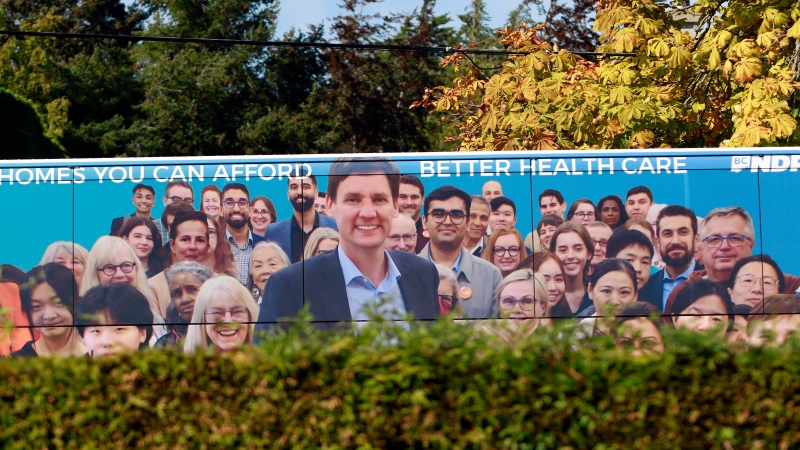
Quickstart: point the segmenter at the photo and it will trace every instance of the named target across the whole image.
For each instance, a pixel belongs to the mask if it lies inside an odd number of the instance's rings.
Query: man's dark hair
[[[153,333],[152,325],[154,317],[147,299],[137,288],[124,283],[94,286],[85,293],[78,305],[78,313],[76,319],[79,333],[83,338],[86,326],[111,325],[123,325],[134,326],[146,332],[146,338],[139,348],[146,348]],[[110,318],[111,324],[104,323],[101,318]]]
[[[176,180],[176,181],[169,181],[165,188],[165,197],[169,197],[168,193],[169,193],[170,189],[175,186],[179,186],[187,188],[191,191],[193,196],[193,189],[189,183],[185,181]]]
[[[606,254],[607,258],[616,258],[619,253],[624,249],[631,246],[638,246],[649,250],[651,258],[654,254],[653,244],[645,234],[638,230],[617,229],[608,240]]]
[[[691,209],[681,205],[670,205],[661,210],[658,215],[656,224],[657,226],[657,233],[660,237],[660,223],[662,218],[667,217],[686,217],[690,218],[693,234],[696,235],[698,231],[698,223],[696,215]]]
[[[496,197],[490,201],[490,207],[493,212],[499,209],[501,206],[506,205],[510,206],[512,208],[514,216],[516,217],[516,212],[517,212],[515,204],[512,200],[504,196]]]
[[[651,190],[646,186],[637,186],[632,188],[627,192],[626,197],[626,201],[630,196],[643,193],[647,195],[647,196],[652,203],[653,199],[653,194]]]
[[[318,191],[318,193],[317,197],[320,198],[326,198],[326,192],[320,191]]]
[[[332,201],[336,201],[339,186],[347,177],[355,175],[374,175],[378,174],[386,176],[388,181],[393,201],[396,202],[399,196],[400,174],[399,168],[394,162],[387,158],[381,157],[337,157],[331,165],[328,177],[328,195]]]
[[[291,179],[295,179],[299,178],[306,179],[310,179],[312,183],[313,186],[318,186],[317,180],[315,175],[311,174],[305,174],[305,171],[303,167],[302,167],[298,170],[297,174],[298,176],[291,177],[287,177],[287,186],[291,183]]]
[[[193,206],[187,203],[183,202],[175,202],[165,207],[160,220],[165,229],[168,227],[167,220],[167,216],[171,215],[176,216],[181,212],[185,212],[194,211]]]
[[[177,231],[178,225],[185,222],[192,221],[198,221],[202,223],[208,228],[208,217],[205,212],[197,211],[187,211],[185,212],[181,212],[175,215],[172,225],[169,231],[169,236],[170,240],[174,240],[177,236]],[[208,238],[208,230],[205,237]]]
[[[538,199],[540,206],[541,204],[542,198],[547,197],[554,197],[560,205],[565,203],[563,195],[558,191],[554,189],[546,189],[540,193]]]
[[[446,185],[435,189],[428,194],[425,198],[423,208],[424,214],[426,217],[429,212],[429,206],[431,201],[443,201],[455,197],[461,199],[465,204],[466,209],[465,214],[469,217],[472,199],[468,193],[460,189],[450,185]]]
[[[143,189],[149,191],[154,197],[155,195],[155,189],[151,186],[140,183],[135,185],[132,191],[133,195],[135,195],[137,190]]]
[[[672,306],[671,315],[678,316],[692,304],[697,300],[708,295],[715,295],[721,298],[726,309],[729,320],[727,330],[731,329],[733,322],[733,304],[727,289],[721,284],[711,280],[701,279],[693,282],[687,283],[685,288],[678,293]]]
[[[403,184],[408,184],[412,185],[416,187],[420,190],[420,194],[423,198],[425,195],[425,191],[424,186],[420,179],[416,176],[411,174],[405,174],[401,176],[400,183]]]
[[[225,193],[230,190],[234,190],[234,189],[243,191],[247,196],[248,202],[250,198],[250,194],[248,188],[242,183],[235,182],[233,183],[229,183],[224,186],[222,190],[221,199],[224,203]]]

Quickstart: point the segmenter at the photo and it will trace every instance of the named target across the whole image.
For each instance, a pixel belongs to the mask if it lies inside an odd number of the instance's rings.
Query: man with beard
[[[473,255],[462,245],[467,234],[468,222],[471,211],[472,197],[462,190],[449,185],[438,188],[429,193],[424,200],[425,223],[430,235],[430,241],[419,254],[421,258],[452,269],[458,282],[463,318],[482,319],[499,317],[499,308],[493,297],[502,280],[502,275],[499,269],[487,261]]]
[[[685,282],[696,268],[696,262],[694,258],[695,249],[699,241],[697,231],[698,226],[696,214],[690,209],[679,205],[671,205],[661,210],[657,216],[656,223],[659,250],[662,259],[665,264],[665,268],[652,275],[646,286],[639,291],[639,301],[645,301],[654,305],[663,311],[670,295],[675,288]]]
[[[425,193],[424,186],[420,179],[414,175],[409,174],[401,175],[400,182],[400,187],[398,203],[398,209],[400,213],[409,217],[415,222],[417,237],[414,252],[417,253],[428,243],[429,239],[421,218],[421,214],[422,204]]]
[[[249,262],[254,246],[260,239],[254,240],[254,236],[247,225],[249,221],[250,211],[250,196],[247,187],[240,183],[229,183],[222,189],[222,211],[226,226],[226,238],[231,247],[232,252],[237,263],[239,281],[244,285],[248,283]]]
[[[320,227],[325,227],[338,230],[336,222],[333,218],[319,214],[314,207],[314,202],[318,195],[317,181],[315,176],[311,174],[304,176],[298,172],[299,177],[288,178],[288,191],[287,196],[294,210],[292,216],[274,224],[270,224],[266,230],[264,240],[276,242],[290,258],[292,263],[302,260],[303,251],[309,236],[314,230]]]

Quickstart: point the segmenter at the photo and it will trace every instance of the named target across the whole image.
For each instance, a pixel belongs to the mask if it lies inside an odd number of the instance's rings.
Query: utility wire
[[[377,50],[437,53],[460,53],[476,55],[525,55],[535,53],[531,51],[514,51],[493,49],[458,48],[447,46],[420,46],[377,44],[350,44],[319,42],[245,40],[237,39],[213,39],[207,38],[121,35],[54,32],[44,32],[9,30],[0,30],[0,35],[5,35],[23,37],[52,37],[66,39],[103,39],[136,42],[142,41],[159,42],[208,44],[229,46],[240,45],[270,47],[306,47],[336,49]],[[612,53],[575,51],[570,53],[584,57],[635,57],[638,53]]]

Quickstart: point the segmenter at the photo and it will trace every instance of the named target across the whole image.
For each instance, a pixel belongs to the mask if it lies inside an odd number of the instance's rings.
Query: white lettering
[[[449,167],[447,166],[448,162],[446,161],[438,160],[437,163],[437,173],[439,177],[450,177],[450,173],[443,173],[443,171],[449,171]]]
[[[204,179],[203,168],[198,169],[198,168],[194,166],[190,166],[188,167],[189,173],[189,178],[190,182],[193,178],[195,178],[200,181],[204,181]]]
[[[667,173],[671,173],[670,170],[670,162],[669,158],[659,157],[657,159],[656,165],[656,169],[657,173],[662,173],[660,172],[664,171]]]
[[[640,174],[644,171],[646,170],[650,172],[651,173],[655,173],[654,169],[651,162],[649,158],[644,158],[637,173]]]
[[[81,167],[79,167],[74,169],[73,173],[76,178],[74,182],[76,184],[81,184],[85,182],[86,181],[86,177],[83,172],[85,169]]]
[[[627,174],[634,174],[637,172],[634,170],[628,169],[627,167],[627,163],[633,161],[631,162],[636,162],[636,158],[625,158],[622,163],[623,171]]]
[[[213,181],[217,181],[219,177],[220,178],[224,178],[226,181],[230,181],[230,178],[224,165],[219,165],[212,180]]]
[[[156,166],[153,171],[153,175],[156,180],[157,181],[161,183],[168,182],[169,180],[168,178],[164,178],[159,176],[158,172],[162,170],[166,170],[169,168],[166,166]]]
[[[492,176],[493,174],[491,170],[491,161],[484,160],[480,160],[480,172],[481,170],[480,176],[485,177]]]
[[[568,175],[570,174],[569,170],[566,163],[564,159],[558,159],[556,166],[556,167],[552,173],[557,174],[561,171]]]
[[[686,157],[675,157],[673,160],[673,173],[676,174],[686,174],[687,172],[685,168],[686,166]]]
[[[25,185],[29,184],[35,180],[34,172],[30,169],[26,168],[21,168],[16,171],[15,176],[16,181],[20,184]],[[28,175],[27,179],[23,179],[21,175],[23,173],[27,173]]]
[[[270,180],[274,178],[277,173],[275,168],[273,165],[269,164],[265,164],[258,167],[258,176],[263,180]],[[269,176],[265,176],[263,173],[264,168],[265,169],[269,169],[271,170],[271,174]]]
[[[71,173],[68,167],[59,167],[57,171],[58,180],[57,183],[60,184],[68,184],[70,183]],[[0,180],[2,176],[0,174]]]
[[[117,183],[118,184],[124,182],[126,178],[127,173],[123,167],[114,167],[109,170],[109,178],[113,183]],[[121,172],[121,177],[119,178],[115,178],[114,174],[116,170],[116,172]]]
[[[0,185],[4,181],[2,180],[7,179],[9,184],[13,185],[14,179],[13,181],[14,174],[14,170],[12,169],[8,169],[8,173],[4,174],[2,169],[0,169]]]
[[[138,183],[142,182],[144,179],[144,167],[140,166],[139,167],[139,177],[135,179],[133,173],[134,169],[133,167],[129,167],[128,169],[128,173],[130,181]]]
[[[54,172],[54,168],[50,168],[45,172],[40,168],[36,168],[36,184],[39,184],[41,182],[45,183],[50,182],[50,184],[54,184],[55,179]]]
[[[510,162],[507,160],[497,160],[496,163],[496,169],[495,174],[496,176],[500,176],[502,171],[506,176],[510,176],[508,170],[510,166]]]
[[[108,167],[103,167],[101,172],[99,167],[94,167],[94,169],[97,174],[99,179],[99,183],[102,184],[103,182],[103,177],[105,173],[108,169]]]
[[[751,172],[755,172],[761,170],[766,172],[770,172],[771,159],[770,155],[766,155],[762,157],[760,156],[751,156]]]
[[[572,170],[572,175],[583,175],[583,172],[579,171],[577,171],[576,164],[576,160],[574,159],[571,160]]]
[[[532,175],[535,170],[535,160],[533,159],[529,160],[529,164],[526,164],[526,160],[522,159],[524,160],[520,160],[520,175],[524,175],[526,173],[526,169],[532,173]]]
[[[431,177],[435,175],[434,165],[434,161],[420,161],[420,176],[424,178]]]
[[[783,172],[789,168],[790,162],[789,157],[782,155],[773,155],[772,160],[771,168],[771,172]]]
[[[278,167],[278,175],[280,180],[284,176],[288,177],[289,179],[292,175],[292,166],[289,164],[279,164]]]
[[[603,171],[604,168],[609,169],[609,173],[613,175],[614,173],[614,168],[613,159],[611,158],[607,158],[607,163],[603,165],[602,158],[597,158],[598,164],[598,174],[602,175]]]
[[[539,175],[542,176],[548,176],[553,174],[545,172],[550,170],[550,164],[552,160],[550,159],[540,159],[538,164],[539,168]]]
[[[586,162],[588,167],[588,174],[591,175],[592,175],[592,169],[593,171],[592,165],[595,160],[595,158],[583,158],[582,160]]]

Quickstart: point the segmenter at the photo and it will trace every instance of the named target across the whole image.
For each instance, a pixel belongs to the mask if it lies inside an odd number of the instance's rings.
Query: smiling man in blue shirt
[[[398,200],[400,179],[399,168],[388,159],[378,158],[363,159],[337,158],[332,165],[329,174],[327,208],[335,219],[339,230],[340,243],[336,251],[309,259],[277,272],[269,278],[256,330],[267,330],[281,319],[292,319],[304,306],[308,306],[317,327],[325,329],[341,329],[343,322],[362,321],[369,319],[368,311],[377,308],[378,313],[389,319],[398,319],[410,312],[416,319],[431,320],[439,316],[437,295],[438,273],[434,265],[411,254],[384,250],[385,240],[391,232],[393,219],[398,213]]]

